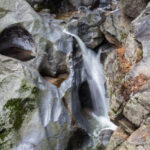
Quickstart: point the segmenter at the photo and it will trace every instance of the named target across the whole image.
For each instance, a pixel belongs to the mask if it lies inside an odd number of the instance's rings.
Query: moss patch
[[[8,101],[5,105],[3,109],[4,109],[4,111],[10,110],[9,111],[9,123],[13,125],[14,129],[18,130],[20,127],[24,119],[24,118],[27,113],[27,112],[32,111],[35,107],[35,103],[34,105],[35,100],[33,99],[28,98],[24,99],[12,99]]]

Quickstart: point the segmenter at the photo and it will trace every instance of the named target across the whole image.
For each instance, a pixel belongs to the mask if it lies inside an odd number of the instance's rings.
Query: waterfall
[[[92,97],[94,109],[94,113],[98,116],[103,116],[107,118],[108,116],[108,101],[106,97],[105,96],[105,77],[103,69],[103,65],[100,62],[100,52],[97,56],[92,50],[88,49],[79,37],[65,30],[64,32],[74,37],[77,41],[79,45],[82,52],[83,58],[83,62],[85,71],[87,74],[87,79],[90,89]]]
[[[105,84],[105,77],[104,73],[103,66],[100,61],[101,49],[100,49],[98,54],[97,54],[93,51],[92,50],[87,48],[83,41],[76,35],[64,30],[65,33],[70,35],[76,39],[76,41],[77,41],[82,53],[83,63],[83,67],[85,71],[87,79],[86,77],[90,90],[92,99],[92,104],[94,108],[93,110],[89,112],[90,114],[93,118],[92,120],[88,120],[88,124],[90,127],[89,135],[92,137],[93,143],[95,145],[97,145],[99,141],[99,136],[105,132],[107,134],[108,130],[113,131],[117,128],[109,119],[108,114],[109,103],[108,100],[105,95],[106,95]],[[104,142],[103,144],[107,143],[108,144],[109,139],[107,139],[107,142],[102,140]]]

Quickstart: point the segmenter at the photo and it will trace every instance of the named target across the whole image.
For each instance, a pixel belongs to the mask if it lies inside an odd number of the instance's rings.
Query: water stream
[[[115,130],[116,128],[116,127],[109,119],[108,114],[109,102],[106,96],[105,81],[105,77],[104,73],[103,66],[100,61],[101,49],[99,51],[97,55],[95,52],[88,48],[86,46],[83,42],[77,35],[73,34],[66,30],[64,30],[65,33],[70,35],[75,38],[80,48],[82,53],[83,63],[83,67],[86,73],[86,78],[87,81],[89,86],[92,99],[93,111],[89,111],[89,113],[95,120],[91,119],[93,120],[89,121],[91,131],[89,131],[89,133],[96,141],[93,142],[98,142],[97,140],[101,132],[105,130]],[[93,129],[92,127],[93,125]]]

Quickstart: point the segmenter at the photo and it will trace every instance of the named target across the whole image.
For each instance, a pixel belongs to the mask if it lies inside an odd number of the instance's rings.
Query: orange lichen
[[[123,96],[125,100],[128,100],[131,93],[136,93],[142,85],[144,85],[148,79],[147,78],[144,74],[140,74],[140,75],[124,83],[121,87],[120,92]]]
[[[129,61],[128,62],[124,56],[125,51],[125,47],[123,46],[121,47],[116,49],[117,61],[118,59],[120,70],[125,73],[129,72],[131,68],[131,65]]]

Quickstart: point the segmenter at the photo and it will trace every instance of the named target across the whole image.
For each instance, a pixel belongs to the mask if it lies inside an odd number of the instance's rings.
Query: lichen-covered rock
[[[149,145],[150,139],[150,128],[149,124],[148,126],[145,126],[145,125],[141,127],[132,134],[124,144],[122,144],[122,146],[118,149],[121,150],[149,150],[150,148],[150,143]]]
[[[145,0],[135,0],[129,1],[131,0],[121,0],[120,3],[122,9],[124,13],[125,14],[129,17],[134,18],[136,18],[146,6],[146,3],[149,1]]]
[[[12,60],[6,57],[2,56],[0,56],[0,71],[1,69],[0,78],[0,98],[1,96],[0,105],[1,103],[0,110],[0,148],[3,150],[9,149],[16,144],[19,139],[19,131],[22,126],[23,122],[31,117],[33,113],[37,108],[37,103],[38,89],[35,84],[33,79],[35,78],[31,77],[30,71],[24,66],[17,61],[16,60]]]
[[[126,49],[125,52],[125,57],[130,63],[130,64],[134,65],[141,60],[143,56],[143,52],[141,46],[136,40],[134,34],[130,33],[129,34],[127,37],[125,44]]]
[[[150,114],[149,110],[150,110],[149,106],[150,106],[149,102],[149,98],[150,92],[147,88],[147,91],[146,89],[142,92],[140,92],[136,94],[132,97],[131,98],[125,106],[123,112],[124,116],[129,120],[135,125],[138,127],[143,123],[144,123],[147,118],[149,117],[149,112]]]
[[[11,58],[6,57],[1,55],[0,58],[0,86],[0,105],[0,150],[31,150],[35,149],[42,150],[53,150],[57,148],[62,149],[66,149],[68,141],[73,132],[75,128],[71,111],[71,95],[72,77],[71,73],[68,79],[61,84],[60,90],[54,86],[42,79],[37,71],[26,64]]]
[[[119,127],[116,131],[115,130],[110,140],[108,147],[107,146],[106,150],[119,150],[120,146],[127,140],[128,136],[129,135],[125,132],[124,131],[124,130]]]
[[[107,87],[108,95],[110,99],[110,104],[109,115],[111,119],[111,120],[115,121],[117,117],[120,113],[122,110],[122,108],[121,107],[124,102],[124,100],[122,96],[119,92],[120,85],[124,83],[124,81],[125,75],[121,73],[120,69],[119,68],[119,62],[117,60],[117,55],[115,51],[115,50],[109,54],[108,55],[105,61],[104,67],[106,78],[106,83]]]

